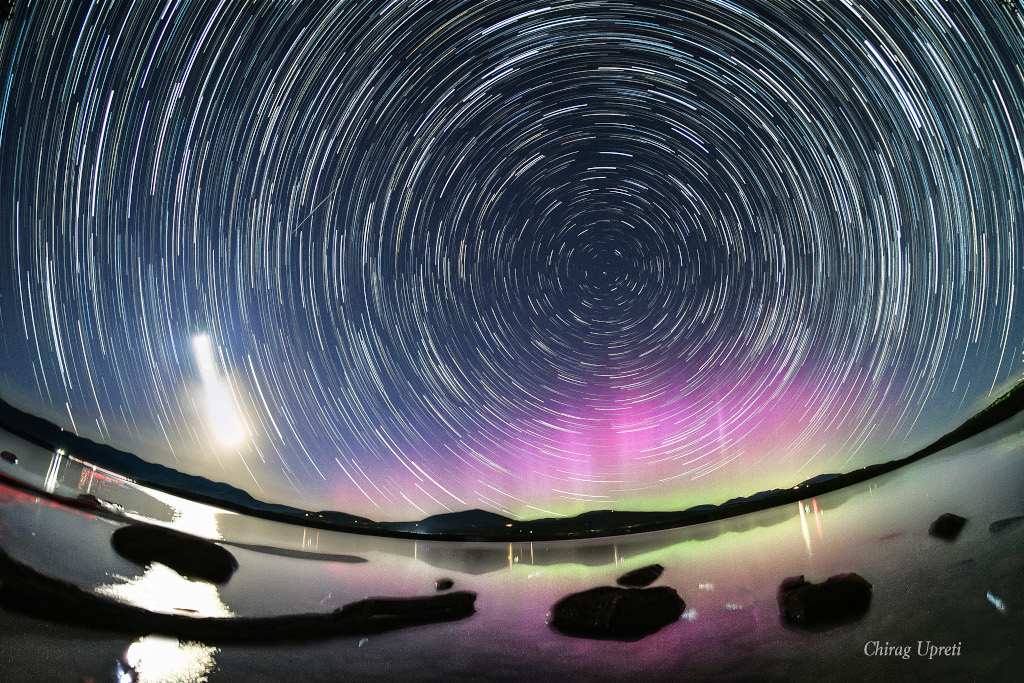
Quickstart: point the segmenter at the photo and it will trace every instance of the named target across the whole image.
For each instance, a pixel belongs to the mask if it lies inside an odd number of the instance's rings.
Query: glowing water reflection
[[[158,563],[150,564],[141,576],[131,578],[116,576],[119,582],[97,586],[96,592],[129,604],[155,612],[184,614],[202,617],[222,617],[233,616],[233,612],[222,602],[217,587],[211,584],[187,579],[168,567]]]
[[[218,518],[219,509],[200,503],[192,501],[154,489],[146,490],[149,496],[158,501],[165,504],[173,510],[171,525],[175,530],[212,540],[218,540],[222,538],[219,527]],[[138,517],[142,521],[151,521],[142,517]]]
[[[217,587],[211,584],[186,579],[173,570],[159,563],[152,563],[141,576],[135,578],[117,577],[121,582],[97,587],[96,592],[129,604],[155,612],[179,614],[195,617],[229,617],[235,615],[221,600]],[[122,678],[140,683],[199,683],[207,681],[207,674],[214,669],[217,648],[194,642],[183,642],[173,638],[154,635],[148,635],[134,642],[127,650],[124,659],[128,669],[121,671]],[[131,678],[133,671],[137,678]]]
[[[183,642],[171,637],[150,635],[139,639],[130,645],[125,655],[125,662],[137,675],[137,683],[202,683],[208,680],[208,675],[215,666],[214,656],[220,649],[193,642]]]

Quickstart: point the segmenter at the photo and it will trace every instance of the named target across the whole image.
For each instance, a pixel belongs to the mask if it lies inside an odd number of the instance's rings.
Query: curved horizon
[[[207,490],[197,484],[198,478],[186,475],[192,485],[183,485],[181,478],[163,478],[150,466],[149,474],[139,468],[148,466],[138,456],[113,450],[77,437],[70,443],[85,456],[99,456],[98,463],[82,459],[48,441],[59,428],[31,415],[17,428],[11,418],[19,412],[0,398],[0,427],[49,450],[57,457],[69,457],[94,469],[114,468],[106,471],[140,485],[165,491],[188,500],[285,523],[372,536],[453,541],[546,541],[605,538],[689,527],[780,507],[787,504],[846,489],[911,464],[1008,422],[1024,410],[1024,380],[953,430],[914,453],[846,473],[826,473],[780,489],[766,490],[718,503],[705,503],[682,510],[643,511],[617,510],[590,511],[571,517],[517,520],[480,509],[433,515],[415,521],[385,522],[355,516],[343,511],[314,511],[262,502],[227,484],[207,481]],[[52,498],[63,504],[118,515],[117,504],[82,493],[76,499],[39,488],[10,474],[0,472],[0,481]],[[120,461],[121,471],[110,457],[133,458]]]

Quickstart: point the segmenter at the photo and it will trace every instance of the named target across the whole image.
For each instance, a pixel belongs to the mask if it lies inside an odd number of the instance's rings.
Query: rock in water
[[[803,576],[786,578],[780,585],[778,599],[781,614],[788,623],[801,626],[808,626],[833,623],[847,619],[862,616],[869,608],[873,586],[857,573],[834,575],[820,584],[813,584],[805,580]]]
[[[1022,525],[1024,525],[1024,516],[1016,516],[997,520],[989,525],[989,532],[996,534],[1005,532]]]
[[[156,562],[166,565],[187,578],[218,584],[226,582],[238,567],[237,561],[231,553],[213,542],[170,529],[149,525],[131,525],[119,529],[112,534],[111,542],[116,552],[128,560],[141,566]]]
[[[444,591],[452,588],[454,584],[453,580],[449,578],[441,578],[436,580],[435,587],[437,591]]]
[[[665,568],[659,564],[653,564],[628,572],[617,579],[617,583],[622,586],[633,587],[644,587],[648,586],[660,577]]]
[[[457,591],[431,596],[404,598],[371,598],[348,604],[334,611],[333,617],[339,626],[344,624],[349,630],[358,629],[362,632],[378,632],[417,625],[463,619],[475,613],[475,592]]]
[[[948,541],[954,541],[959,535],[967,520],[960,516],[950,513],[944,513],[937,518],[931,525],[929,529],[929,535]]]
[[[567,596],[558,602],[552,610],[551,626],[567,635],[602,639],[637,640],[658,631],[663,627],[678,620],[685,609],[685,603],[673,588],[663,586],[652,588],[624,588],[603,586]]]

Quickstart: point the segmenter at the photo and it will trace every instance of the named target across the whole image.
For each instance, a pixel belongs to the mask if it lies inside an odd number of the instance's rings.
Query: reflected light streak
[[[1005,602],[996,596],[989,590],[986,594],[987,599],[1000,613],[1005,614],[1007,610]]]
[[[234,397],[229,386],[219,375],[210,337],[206,334],[199,334],[192,337],[192,346],[205,394],[205,406],[207,419],[220,443],[225,446],[234,446],[239,444],[244,436],[242,423],[234,408],[235,402]]]
[[[813,552],[811,546],[810,536],[805,513],[805,507],[802,501],[798,503],[798,507],[802,533],[805,543],[806,550],[809,557],[813,557]]]
[[[44,482],[44,490],[52,494],[56,488],[58,475],[61,462],[61,458],[63,454],[63,450],[58,450],[52,457]]]

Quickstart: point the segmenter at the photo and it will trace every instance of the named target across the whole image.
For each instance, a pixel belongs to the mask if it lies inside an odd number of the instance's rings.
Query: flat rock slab
[[[778,599],[781,615],[787,623],[798,626],[833,625],[862,616],[869,608],[872,592],[872,585],[857,573],[834,575],[820,584],[813,584],[805,580],[803,576],[786,578],[780,585]]]
[[[659,564],[653,564],[637,569],[633,570],[624,574],[617,579],[617,584],[626,587],[647,587],[660,577],[665,568]]]
[[[1015,516],[1012,517],[1001,519],[991,523],[989,526],[989,532],[995,534],[1002,533],[1024,525],[1024,516]]]
[[[126,526],[112,533],[111,542],[117,554],[142,567],[156,562],[166,565],[186,578],[218,584],[226,583],[238,566],[237,560],[230,552],[211,541],[166,528],[143,524]]]
[[[661,586],[652,588],[624,588],[609,586],[603,586],[567,596],[554,605],[550,625],[565,635],[598,639],[637,640],[654,633],[679,619],[685,609],[685,604],[674,588]]]
[[[929,529],[929,535],[938,538],[951,542],[956,540],[967,521],[967,519],[958,515],[950,513],[944,513],[937,518],[931,525]]]

